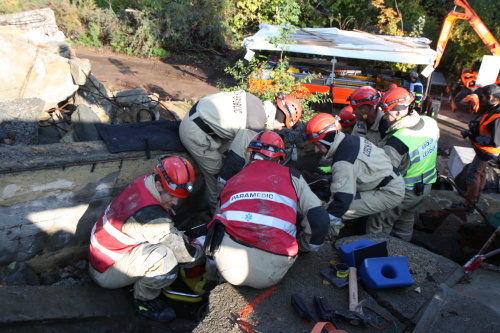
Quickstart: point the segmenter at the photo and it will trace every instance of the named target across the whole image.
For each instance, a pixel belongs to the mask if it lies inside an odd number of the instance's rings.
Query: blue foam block
[[[376,244],[376,243],[368,239],[361,239],[361,240],[346,244],[339,247],[339,249],[340,255],[344,263],[348,265],[350,267],[355,267],[355,263],[354,252],[355,251],[362,248]]]
[[[359,274],[365,285],[372,289],[378,289],[398,287],[409,287],[414,283],[410,273],[408,265],[407,257],[397,256],[399,257],[391,257],[369,258],[365,259],[359,270]]]

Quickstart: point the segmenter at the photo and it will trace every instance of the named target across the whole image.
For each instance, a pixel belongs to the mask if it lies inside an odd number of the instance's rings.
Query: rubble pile
[[[0,80],[0,145],[9,145],[20,146],[66,142],[94,141],[100,139],[93,123],[119,124],[164,119],[177,121],[181,119],[192,104],[181,102],[177,103],[163,100],[156,94],[150,94],[141,88],[118,92],[110,91],[92,75],[90,62],[86,59],[78,59],[68,43],[64,42],[64,35],[56,26],[54,14],[50,8],[0,16],[0,57],[4,71]]]

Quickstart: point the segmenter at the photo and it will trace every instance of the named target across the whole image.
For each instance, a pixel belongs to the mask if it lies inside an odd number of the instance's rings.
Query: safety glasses
[[[314,139],[320,137],[320,136],[331,128],[333,127],[337,127],[338,126],[337,122],[336,122],[327,126],[323,129],[317,132],[306,135],[306,138],[309,139]]]
[[[256,150],[261,150],[263,149],[273,153],[285,153],[285,151],[277,146],[275,145],[268,144],[264,144],[262,141],[256,140],[251,140],[248,146],[248,148]]]
[[[178,189],[184,189],[188,192],[192,192],[193,188],[193,184],[190,181],[190,173],[185,159],[181,157],[170,155],[163,155],[159,157],[158,158],[159,163],[157,166],[159,170],[160,170],[168,185],[170,189],[174,191]],[[188,176],[188,180],[187,182],[182,184],[178,184],[174,183],[167,173],[163,166],[163,160],[170,157],[175,157],[180,159],[183,163],[186,169],[187,174]]]
[[[339,121],[342,125],[349,126],[350,126],[356,123],[356,119],[351,119],[353,120],[339,120]]]
[[[396,99],[387,103],[379,103],[379,106],[383,108],[384,109],[388,108],[389,106],[393,104],[410,100],[412,97],[411,93],[410,95],[408,95],[403,98]],[[405,109],[410,103],[402,105]]]
[[[355,106],[365,102],[373,102],[377,100],[377,99],[381,97],[380,93],[377,93],[376,95],[366,98],[358,100],[352,100],[350,96],[347,97],[347,101],[349,101],[353,107],[354,106]]]

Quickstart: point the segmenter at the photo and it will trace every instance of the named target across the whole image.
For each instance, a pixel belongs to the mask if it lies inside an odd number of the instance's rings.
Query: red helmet
[[[356,116],[353,112],[353,108],[350,106],[346,106],[341,110],[339,114],[341,126],[344,127],[348,127],[352,126],[356,124]]]
[[[263,131],[254,136],[249,145],[246,151],[249,152],[257,152],[271,158],[279,157],[283,161],[285,157],[284,143],[281,137],[277,133],[270,131]]]
[[[404,88],[399,87],[388,90],[382,97],[379,105],[381,106],[383,112],[387,112],[392,110],[397,111],[403,110],[407,109],[414,100],[413,95]]]
[[[393,83],[392,82],[389,86],[388,90],[395,88],[399,87],[396,85],[398,84]]]
[[[338,118],[330,114],[326,113],[319,113],[313,117],[309,120],[306,126],[306,137],[309,142],[315,142],[320,140],[324,138],[326,134],[331,131],[340,130],[341,126]]]
[[[292,128],[300,119],[302,115],[302,107],[300,102],[294,97],[289,95],[285,95],[281,92],[277,94],[276,100],[276,104],[279,109],[284,113],[285,117],[285,124],[287,128]]]
[[[381,96],[379,92],[370,86],[363,86],[356,89],[347,99],[352,107],[357,107],[363,105],[377,105],[379,101]]]
[[[195,175],[194,170],[189,161],[182,157],[167,155],[163,155],[158,158],[159,162],[154,169],[161,179],[162,185],[168,192],[177,197],[182,198],[186,198],[193,189],[193,185],[195,180]]]

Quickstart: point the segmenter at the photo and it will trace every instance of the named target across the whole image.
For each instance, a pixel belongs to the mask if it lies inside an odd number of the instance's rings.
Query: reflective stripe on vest
[[[220,195],[221,207],[220,212],[215,218],[223,223],[228,234],[241,243],[273,253],[290,256],[295,256],[298,252],[298,244],[296,240],[296,228],[297,196],[291,180],[290,169],[275,162],[262,160],[253,162],[229,180]]]
[[[219,216],[228,220],[241,222],[246,223],[250,223],[263,226],[271,227],[280,229],[284,231],[290,235],[295,238],[296,236],[296,226],[288,221],[283,220],[275,217],[256,213],[250,213],[246,211],[227,211],[217,216]]]
[[[106,210],[101,219],[102,223],[102,228],[113,238],[120,243],[124,245],[124,248],[140,244],[142,242],[137,241],[131,237],[123,233],[110,223],[107,218],[107,214],[109,210],[111,205],[109,205]],[[92,229],[91,238],[91,242],[92,246],[96,247],[99,251],[108,256],[115,262],[122,257],[125,253],[114,252],[108,249],[104,246],[99,243],[95,236],[96,229],[99,223],[96,223]]]
[[[494,121],[498,118],[500,117],[500,113],[495,113],[490,116],[491,117],[483,116],[481,119],[479,125],[479,130],[481,134],[481,136],[484,136],[491,137],[491,133],[487,130],[487,125]],[[471,142],[479,149],[487,153],[492,154],[500,154],[500,147],[498,147],[484,146],[480,145],[471,139]]]
[[[89,251],[89,261],[96,270],[102,273],[110,266],[120,259],[134,248],[143,243],[123,233],[121,229],[126,220],[136,212],[146,206],[154,205],[158,205],[166,211],[159,201],[154,198],[144,184],[145,180],[149,175],[145,175],[138,178],[127,186],[107,208],[92,229]]]
[[[291,207],[295,210],[297,209],[297,203],[292,199],[286,196],[277,194],[273,192],[251,191],[245,192],[240,192],[234,195],[232,195],[226,203],[222,205],[220,209],[221,211],[231,204],[239,200],[254,199],[269,200],[287,205]]]
[[[437,154],[437,145],[439,137],[439,130],[435,121],[427,116],[421,116],[421,121],[424,121],[424,127],[417,131],[406,128],[397,130],[393,135],[402,141],[409,149],[410,166],[403,178],[408,189],[413,187],[414,183],[422,182],[425,184],[430,184],[435,182],[437,178],[436,164]]]

